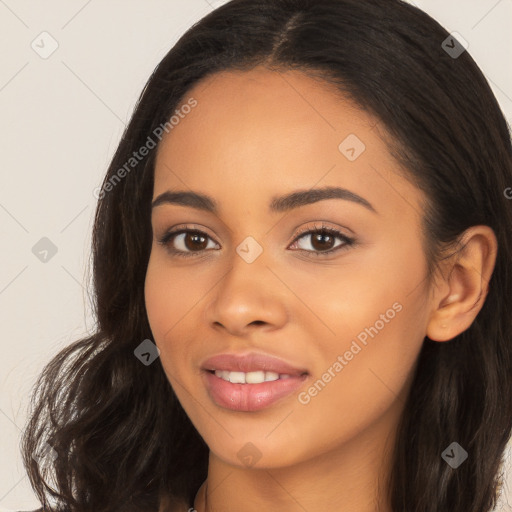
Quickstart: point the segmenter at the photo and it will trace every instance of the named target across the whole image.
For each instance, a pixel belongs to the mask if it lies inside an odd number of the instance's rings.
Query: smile
[[[221,370],[215,370],[215,375],[220,378],[231,383],[248,384],[257,384],[265,382],[275,381],[279,379],[287,379],[292,376],[288,374],[279,374],[275,372],[268,371],[264,372],[264,371],[241,372]]]

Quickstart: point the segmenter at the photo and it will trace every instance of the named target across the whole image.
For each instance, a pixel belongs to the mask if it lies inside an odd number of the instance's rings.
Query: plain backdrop
[[[2,332],[0,366],[0,511],[36,509],[39,505],[30,487],[19,453],[20,432],[26,422],[29,393],[44,364],[60,349],[93,329],[87,289],[90,281],[85,269],[90,255],[91,231],[96,202],[93,191],[100,183],[141,90],[156,65],[184,32],[195,22],[225,1],[189,0],[50,0],[43,2],[23,0],[0,0],[0,149],[0,244],[0,317]],[[415,4],[430,14],[449,30],[458,32],[469,44],[468,50],[486,75],[508,120],[512,119],[512,0],[416,0]],[[497,510],[512,510],[505,505],[507,498],[512,506],[512,469],[507,469],[506,495]],[[32,251],[41,244],[50,251],[45,263]]]

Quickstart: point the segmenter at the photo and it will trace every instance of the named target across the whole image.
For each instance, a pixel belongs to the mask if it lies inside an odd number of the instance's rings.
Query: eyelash
[[[344,243],[326,251],[313,251],[302,249],[297,250],[315,255],[315,257],[322,257],[348,248],[355,245],[355,239],[348,237],[337,230],[323,224],[320,226],[315,225],[313,229],[307,228],[300,230],[291,245],[295,244],[299,239],[308,235],[320,233],[329,235],[341,239]],[[185,258],[190,257],[199,257],[207,250],[193,251],[183,251],[170,248],[169,243],[175,237],[181,234],[188,233],[198,234],[211,239],[207,234],[199,230],[188,227],[180,227],[175,229],[164,234],[158,243],[166,247],[173,256],[181,257]]]

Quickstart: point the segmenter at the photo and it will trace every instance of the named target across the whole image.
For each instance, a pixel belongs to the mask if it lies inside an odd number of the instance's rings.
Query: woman
[[[93,242],[97,332],[65,349],[45,368],[34,397],[34,409],[23,439],[24,460],[33,486],[44,507],[77,511],[196,511],[317,510],[405,512],[488,512],[496,505],[504,450],[512,428],[511,245],[512,150],[507,124],[484,77],[462,44],[422,11],[397,0],[232,0],[193,26],[160,63],[146,85],[99,191]]]

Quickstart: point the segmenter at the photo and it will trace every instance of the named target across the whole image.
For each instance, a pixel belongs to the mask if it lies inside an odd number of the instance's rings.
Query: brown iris
[[[320,251],[325,250],[323,251],[333,248],[329,245],[333,242],[335,237],[328,233],[323,232],[312,235],[313,240],[311,244],[314,249]]]
[[[199,233],[190,232],[185,234],[184,241],[185,245],[188,250],[202,250],[206,248],[207,244],[207,237]]]

